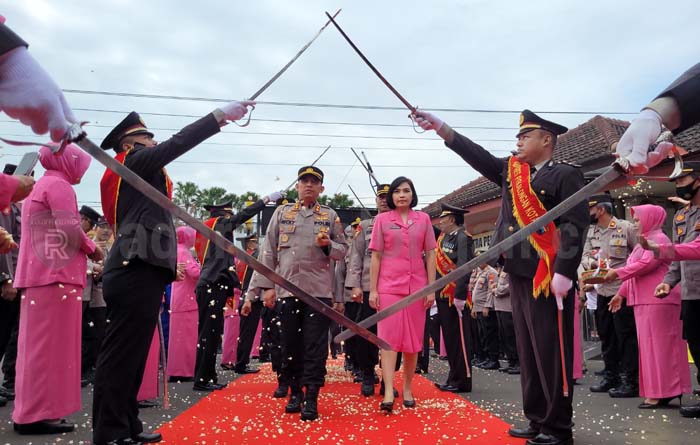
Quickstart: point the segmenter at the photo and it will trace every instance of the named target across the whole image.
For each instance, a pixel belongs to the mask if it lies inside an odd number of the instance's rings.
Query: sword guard
[[[411,120],[414,132],[418,134],[422,134],[427,132],[424,130],[416,124],[415,119],[416,116],[415,111],[408,115],[408,118]],[[419,127],[421,130],[420,132],[418,129]]]
[[[240,124],[236,121],[234,121],[234,124],[240,127],[246,127],[250,124],[253,112],[255,109],[255,105],[249,105],[251,109],[249,113],[248,112],[248,117],[247,121],[243,124]]]

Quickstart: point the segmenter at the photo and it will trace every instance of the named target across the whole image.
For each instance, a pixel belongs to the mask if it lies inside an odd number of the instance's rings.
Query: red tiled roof
[[[605,156],[610,156],[612,144],[618,141],[630,123],[597,115],[588,121],[571,130],[559,137],[554,155],[554,161],[565,161],[583,166],[584,173],[586,164]],[[440,211],[440,201],[464,208],[500,197],[500,187],[483,177],[479,178],[465,185],[425,207],[423,211],[435,217]],[[698,138],[700,138],[700,130],[698,130]]]
[[[597,115],[588,121],[571,130],[559,137],[554,155],[554,161],[565,161],[575,164],[581,165],[584,173],[588,171],[587,166],[606,157],[611,157],[611,145],[618,141],[628,126],[628,122]],[[480,177],[421,209],[434,217],[440,213],[440,202],[444,202],[460,207],[465,208],[500,197],[500,187],[483,177]],[[700,124],[698,124],[675,136],[675,143],[690,152],[700,152]]]

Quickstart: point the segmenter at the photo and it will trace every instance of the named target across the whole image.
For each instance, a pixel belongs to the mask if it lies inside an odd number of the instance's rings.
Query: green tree
[[[184,183],[178,181],[175,186],[173,200],[177,205],[185,209],[190,214],[196,214],[199,207],[199,198],[201,191],[195,183],[189,181]]]
[[[340,208],[348,208],[354,206],[354,201],[347,194],[341,193],[336,193],[327,201],[327,205],[335,209]]]
[[[245,207],[247,202],[253,203],[260,199],[260,195],[254,192],[249,191],[235,197],[237,198],[233,200],[233,208],[237,210],[241,210]]]

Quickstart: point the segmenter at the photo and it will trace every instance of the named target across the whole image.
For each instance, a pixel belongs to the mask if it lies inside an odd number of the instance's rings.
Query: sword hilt
[[[246,127],[250,124],[253,112],[255,109],[255,105],[249,105],[250,107],[251,108],[249,113],[248,114],[248,118],[246,122],[244,124],[240,124],[236,121],[233,123],[240,127]]]

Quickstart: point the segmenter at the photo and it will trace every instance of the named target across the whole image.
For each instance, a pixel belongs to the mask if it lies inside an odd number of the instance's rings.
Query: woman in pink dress
[[[179,280],[172,283],[170,330],[168,345],[168,352],[167,373],[172,381],[192,381],[194,373],[198,334],[198,308],[194,290],[200,274],[201,265],[194,259],[190,249],[194,246],[196,231],[190,227],[182,226],[177,228],[178,248],[177,256]]]
[[[63,418],[81,409],[81,390],[80,386],[82,293],[86,283],[87,256],[96,261],[102,260],[102,252],[81,229],[76,197],[72,186],[79,183],[90,163],[90,157],[75,145],[68,145],[62,154],[55,156],[47,146],[40,150],[40,163],[47,170],[23,204],[21,222],[23,229],[14,286],[23,290],[21,302],[16,373],[16,396],[13,417],[15,431],[21,434],[53,434],[73,431],[74,426]]]
[[[369,248],[372,252],[370,271],[370,288],[369,305],[380,310],[388,307],[435,280],[435,257],[436,239],[429,215],[411,209],[417,205],[418,200],[412,180],[400,176],[391,183],[386,204],[393,210],[380,214],[376,217]],[[417,362],[418,353],[422,350],[426,311],[434,302],[434,292],[421,302],[417,302],[378,323],[378,336],[386,340],[392,347],[392,351],[381,350],[383,380],[386,388],[392,388],[398,351],[404,353],[403,405],[409,409],[415,406],[411,385]],[[394,401],[393,391],[385,391],[384,400],[379,407],[383,412],[391,413]]]
[[[605,280],[613,280],[618,277],[624,281],[618,293],[610,302],[610,311],[615,312],[621,307],[623,299],[627,298],[627,304],[633,307],[636,325],[639,348],[639,394],[646,399],[638,407],[642,409],[650,409],[666,405],[675,398],[681,399],[683,393],[691,391],[690,376],[687,361],[687,344],[682,338],[682,323],[680,319],[680,309],[681,297],[679,288],[675,288],[666,299],[659,299],[654,296],[654,289],[663,278],[669,267],[669,260],[655,258],[653,252],[644,250],[641,245],[636,245],[623,268],[609,270]],[[654,205],[632,206],[631,213],[639,234],[659,244],[671,242],[661,229],[666,217],[666,212],[662,207]]]

